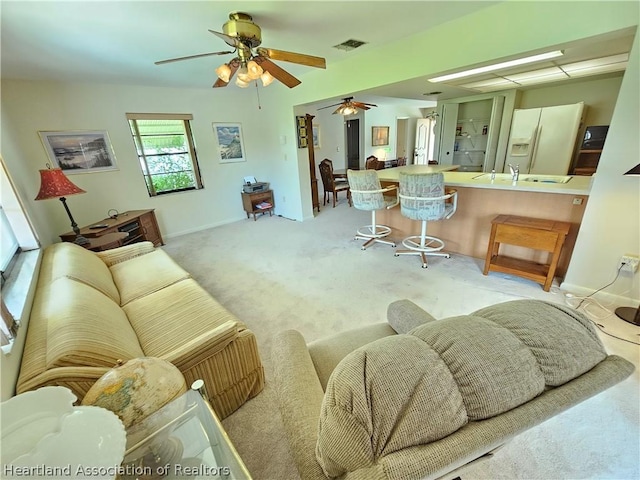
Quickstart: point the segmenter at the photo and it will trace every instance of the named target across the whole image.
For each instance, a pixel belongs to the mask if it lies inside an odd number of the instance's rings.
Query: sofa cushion
[[[119,359],[125,360],[145,356],[123,310],[109,297],[81,282],[63,277],[52,282],[47,303],[38,305],[38,314],[46,319],[48,334],[46,349],[46,368],[77,366],[113,367]]]
[[[98,290],[112,299],[116,303],[120,303],[120,296],[108,267],[96,254],[78,245],[66,241],[48,246],[43,257],[40,272],[43,283],[47,283],[58,278],[67,277],[86,284]]]
[[[135,299],[123,307],[146,355],[160,357],[174,350],[177,345],[183,345],[205,333],[211,331],[229,321],[242,325],[234,316],[212,297],[193,279],[186,279],[155,292]]]
[[[447,365],[453,375],[462,395],[469,419],[480,420],[497,415],[528,401],[541,393],[545,385],[544,378],[531,351],[510,331],[483,318],[471,316],[460,316],[433,322],[416,328],[411,333],[426,342],[437,352]]]
[[[120,293],[120,305],[123,306],[136,299],[157,291],[191,276],[183,269],[168,255],[158,248],[152,252],[141,255],[125,261],[114,264],[110,268],[115,283]]]
[[[544,376],[546,385],[559,386],[588,371],[605,358],[607,354],[590,320],[578,311],[557,304],[533,300],[517,300],[488,307],[473,313],[509,329],[524,344],[531,350]]]
[[[316,454],[317,459],[327,476],[336,477],[346,472],[371,465],[380,457],[413,445],[427,443],[446,436],[455,431],[467,422],[463,401],[449,369],[433,350],[417,337],[405,335],[397,335],[380,339],[356,350],[346,356],[331,375],[323,401],[320,418]]]

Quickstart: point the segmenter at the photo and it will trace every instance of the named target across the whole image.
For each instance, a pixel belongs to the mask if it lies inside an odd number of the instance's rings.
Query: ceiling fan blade
[[[316,110],[318,110],[334,107],[339,105],[343,105],[343,103],[337,103],[339,104],[328,105],[330,106],[321,107]]]
[[[229,45],[237,48],[241,42],[235,37],[219,32],[209,29],[209,32],[217,36],[227,43]]]
[[[275,78],[290,88],[293,88],[301,83],[301,81],[283,69],[272,62],[267,58],[262,56],[258,56],[253,58],[263,69],[271,74]]]
[[[368,110],[371,108],[366,104],[358,102],[351,102],[354,107],[364,110]],[[376,105],[371,105],[374,106]]]
[[[235,53],[232,51],[222,51],[216,52],[206,53],[188,56],[183,57],[179,57],[165,60],[154,62],[155,65],[159,65],[173,62],[192,59],[209,56],[215,55],[219,55],[230,54]]]
[[[225,81],[219,78],[216,81],[212,86],[213,88],[226,87],[233,77],[236,72],[240,66],[239,59],[236,57],[227,64],[231,70],[229,80],[229,82],[225,82]]]
[[[368,109],[370,108],[368,107],[377,107],[377,105],[368,103],[353,101],[352,104],[359,108]]]
[[[319,68],[326,69],[326,63],[325,58],[291,52],[267,48],[258,48],[257,51],[260,56],[274,60],[286,61],[288,62]]]

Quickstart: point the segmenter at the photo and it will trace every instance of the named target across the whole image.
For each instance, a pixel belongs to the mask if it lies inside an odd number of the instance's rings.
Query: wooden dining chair
[[[324,191],[323,205],[326,205],[330,193],[333,197],[333,206],[335,208],[339,192],[346,192],[348,202],[350,207],[352,205],[349,185],[346,179],[339,181],[334,177],[332,161],[328,159],[325,159],[320,162],[319,167],[321,178],[323,183]]]
[[[365,169],[368,169],[379,170],[384,168],[384,163],[379,161],[378,158],[372,155],[372,156],[367,157],[365,164]]]

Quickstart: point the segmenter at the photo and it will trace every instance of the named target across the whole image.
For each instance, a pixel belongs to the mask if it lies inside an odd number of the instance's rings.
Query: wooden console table
[[[85,247],[95,251],[99,251],[143,241],[151,241],[156,247],[164,244],[153,209],[135,210],[118,214],[116,218],[108,217],[80,229],[80,234],[91,242]],[[76,234],[73,231],[60,235],[61,241],[74,242]]]
[[[541,283],[544,291],[549,291],[552,283],[562,248],[566,237],[572,224],[565,222],[510,215],[499,215],[493,219],[483,274],[487,275],[489,271],[496,271],[520,276]],[[499,256],[499,248],[501,243],[550,252],[550,264],[540,264],[532,261],[503,256]]]

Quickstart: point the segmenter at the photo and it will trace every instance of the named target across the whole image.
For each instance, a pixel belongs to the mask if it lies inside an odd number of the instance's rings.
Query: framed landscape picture
[[[372,126],[372,146],[383,146],[389,144],[389,126]]]
[[[225,163],[242,162],[246,161],[245,152],[242,136],[241,124],[237,123],[213,123],[214,136],[217,144],[217,149],[219,156],[219,163]]]
[[[39,134],[49,158],[53,165],[60,168],[67,174],[86,173],[117,170],[115,156],[108,135],[107,131],[40,131]]]

